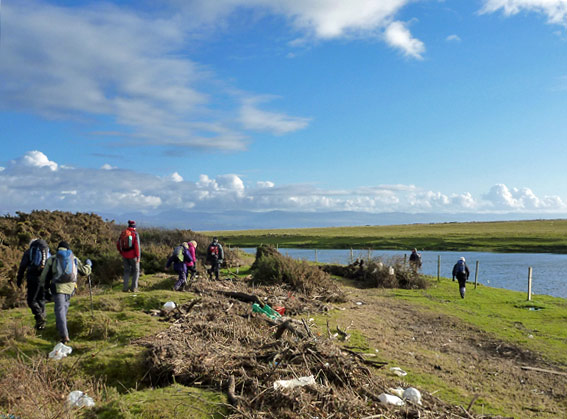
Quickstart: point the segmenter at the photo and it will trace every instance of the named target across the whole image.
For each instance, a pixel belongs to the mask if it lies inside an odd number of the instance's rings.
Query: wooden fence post
[[[368,252],[368,262],[370,262],[371,258],[371,250],[369,247]]]
[[[441,255],[437,255],[437,282],[441,281]]]
[[[527,300],[530,301],[531,301],[532,289],[532,269],[531,265],[528,269],[528,293]]]
[[[354,261],[353,256],[353,250],[351,247],[350,252],[350,263],[351,265]]]
[[[317,249],[315,249],[315,262],[318,263],[318,256]]]
[[[479,261],[476,261],[475,276],[475,285],[474,287],[476,290],[477,286],[478,277],[479,265]]]

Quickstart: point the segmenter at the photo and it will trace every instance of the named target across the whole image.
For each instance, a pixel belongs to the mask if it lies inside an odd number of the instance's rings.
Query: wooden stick
[[[521,369],[524,370],[529,370],[533,371],[549,373],[558,375],[567,376],[567,373],[565,372],[551,370],[534,367],[526,366],[522,366]]]

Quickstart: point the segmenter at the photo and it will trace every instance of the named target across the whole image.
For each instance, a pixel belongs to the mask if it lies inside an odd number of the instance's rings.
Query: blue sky
[[[0,82],[0,212],[37,209],[106,212],[140,211],[149,214],[175,209],[199,211],[342,211],[430,213],[496,213],[567,214],[567,185],[564,147],[567,130],[567,0],[348,0],[244,0],[89,1],[5,0],[1,1]]]

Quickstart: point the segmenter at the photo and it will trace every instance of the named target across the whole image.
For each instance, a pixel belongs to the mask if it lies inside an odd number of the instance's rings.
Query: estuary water
[[[438,257],[441,257],[440,276],[451,278],[453,266],[460,257],[464,256],[471,272],[469,281],[474,282],[475,275],[476,261],[479,261],[478,283],[488,286],[526,292],[528,287],[528,268],[532,266],[532,293],[549,295],[557,297],[567,298],[567,255],[540,253],[506,253],[472,252],[426,251],[421,251],[423,265],[421,271],[425,275],[437,276]],[[347,264],[351,262],[351,249],[311,249],[279,248],[280,253],[296,259],[329,263]],[[386,262],[395,257],[404,257],[405,254],[409,260],[410,251],[390,250],[375,250],[370,252],[370,257],[379,258]],[[369,255],[369,250],[353,250],[353,257],[366,259]],[[243,248],[242,250],[254,254],[256,248]]]

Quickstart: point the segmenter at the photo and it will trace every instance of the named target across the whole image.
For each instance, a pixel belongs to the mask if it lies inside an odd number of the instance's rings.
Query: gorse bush
[[[93,263],[92,283],[97,284],[109,284],[122,277],[123,271],[122,259],[116,248],[116,242],[125,225],[118,225],[113,221],[106,221],[96,214],[88,213],[71,213],[59,211],[42,211],[28,213],[17,212],[15,216],[0,216],[0,307],[5,308],[25,305],[25,294],[15,288],[15,281],[22,256],[32,239],[41,238],[45,240],[53,253],[61,240],[67,241],[76,256],[84,262],[88,257]],[[202,266],[205,261],[207,247],[211,241],[209,237],[187,230],[169,230],[157,228],[137,228],[140,235],[142,248],[141,269],[145,275],[163,271],[164,266],[174,247],[185,241],[193,240],[197,241],[197,255],[199,272],[205,274]],[[228,266],[237,265],[236,257],[230,250],[225,248],[225,260]]]
[[[292,290],[299,291],[309,296],[321,296],[326,301],[345,301],[344,293],[339,288],[332,280],[330,275],[315,266],[303,261],[298,261],[286,256],[280,254],[274,247],[263,245],[257,248],[256,257],[255,261],[251,268],[254,282],[262,284],[273,284],[286,285]]]

